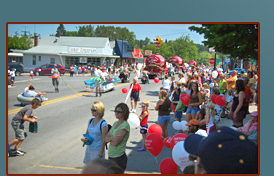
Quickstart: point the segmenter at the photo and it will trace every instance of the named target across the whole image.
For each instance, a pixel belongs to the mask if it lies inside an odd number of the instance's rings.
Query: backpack
[[[102,123],[106,120],[102,120],[100,124],[100,130],[103,130],[102,129]],[[112,127],[109,123],[108,125],[108,130],[109,132]],[[91,124],[94,119],[93,117],[90,121],[89,126]],[[107,145],[108,143],[108,141],[105,145],[106,147],[106,151],[108,149]],[[102,132],[103,131],[101,131],[101,132]]]

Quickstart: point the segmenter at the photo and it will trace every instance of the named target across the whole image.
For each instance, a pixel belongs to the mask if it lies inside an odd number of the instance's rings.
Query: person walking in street
[[[89,134],[90,138],[94,139],[93,140],[92,143],[86,146],[85,156],[83,162],[83,163],[87,163],[87,162],[97,158],[105,158],[105,145],[106,143],[104,139],[105,139],[106,135],[108,132],[108,126],[107,122],[103,119],[105,108],[103,103],[99,101],[97,101],[92,104],[91,111],[92,115],[94,118],[89,119],[88,124],[87,131],[86,129],[86,134]],[[87,137],[82,137],[81,140],[83,143],[92,142],[87,139]]]
[[[83,65],[81,69],[83,77],[85,74],[85,66]]]
[[[162,84],[164,88],[167,92],[168,98],[169,96],[171,83],[169,79],[168,80],[168,75],[165,75],[164,80],[163,79]]]
[[[13,80],[13,83],[15,83],[15,69],[13,67],[10,72],[11,80]]]
[[[137,102],[138,101],[140,101],[141,92],[141,88],[140,84],[137,83],[138,79],[136,76],[133,80],[133,82],[130,86],[130,90],[132,86],[132,90],[130,95],[131,103],[131,111],[129,112],[136,112]],[[133,103],[134,101],[134,105],[133,107]]]
[[[55,92],[59,93],[59,91],[58,87],[59,83],[58,78],[60,77],[58,69],[56,68],[57,66],[55,63],[54,68],[53,67],[51,71],[52,77],[52,83],[55,88]]]
[[[162,138],[166,138],[168,135],[168,131],[167,129],[168,123],[170,120],[170,111],[171,113],[173,109],[172,104],[172,103],[167,97],[167,92],[166,90],[162,90],[160,91],[160,95],[161,99],[157,102],[155,109],[157,112],[158,110],[158,119],[157,121],[160,126],[162,129]]]
[[[34,98],[31,103],[31,104],[26,106],[19,111],[13,118],[11,124],[14,130],[15,134],[15,139],[11,142],[9,144],[10,147],[14,145],[15,145],[15,147],[11,153],[12,154],[18,156],[23,156],[24,154],[24,153],[18,150],[20,146],[23,142],[26,137],[27,137],[27,133],[25,132],[24,123],[26,121],[32,122],[35,123],[38,117],[34,116],[31,116],[33,109],[37,109],[41,104],[40,100],[36,98]]]
[[[33,70],[31,68],[30,73],[30,75],[29,82],[31,79],[34,80],[33,77]]]
[[[70,77],[73,77],[74,71],[74,67],[75,66],[71,65],[70,70]]]
[[[112,127],[105,137],[105,142],[109,142],[109,146],[108,153],[109,158],[108,159],[113,161],[116,162],[125,172],[125,170],[127,166],[127,160],[128,160],[127,156],[125,152],[126,148],[126,144],[129,138],[130,131],[130,127],[128,122],[127,122],[129,115],[129,109],[126,103],[119,103],[115,108],[115,113],[116,119],[118,119],[112,126]]]
[[[101,88],[101,84],[103,80],[103,78],[102,74],[103,76],[100,66],[97,66],[97,69],[94,73],[94,77],[96,77],[94,84],[94,86],[96,90],[96,97],[98,97],[98,91],[99,89],[99,94],[101,97],[102,93]],[[89,92],[91,93],[94,91]]]

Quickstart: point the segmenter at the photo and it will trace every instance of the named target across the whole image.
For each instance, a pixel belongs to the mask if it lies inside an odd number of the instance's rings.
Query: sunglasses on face
[[[118,113],[124,113],[122,111],[118,111],[116,110],[113,112]]]
[[[91,110],[92,112],[96,112],[98,110],[94,109],[91,108]]]

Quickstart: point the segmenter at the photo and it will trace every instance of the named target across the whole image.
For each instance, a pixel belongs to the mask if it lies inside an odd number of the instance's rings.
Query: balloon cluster
[[[212,103],[216,104],[220,106],[225,106],[226,104],[226,98],[224,96],[220,95],[219,96],[215,94],[214,93],[211,97],[211,99]]]
[[[164,145],[168,148],[171,148],[172,152],[172,158],[166,158],[162,160],[159,166],[159,171],[160,169],[161,174],[177,174],[179,168],[182,170],[187,166],[193,163],[189,159],[189,154],[185,151],[184,146],[184,140],[186,139],[187,135],[182,133],[177,134],[172,137],[166,137],[164,141],[163,140],[161,136],[162,132],[162,130],[160,126],[156,124],[152,124],[148,129],[148,135],[145,141],[145,144],[147,149],[152,155],[156,157],[160,154],[162,150]],[[175,122],[173,126],[177,129],[182,129],[182,125],[183,127],[188,122],[184,121],[180,122],[176,121]]]

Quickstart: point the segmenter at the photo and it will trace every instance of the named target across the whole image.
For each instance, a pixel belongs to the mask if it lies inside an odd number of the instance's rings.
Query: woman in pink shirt
[[[251,118],[244,126],[237,129],[237,131],[243,132],[247,132],[247,131],[251,132],[256,129],[258,128],[258,111],[254,111],[250,114],[250,118]]]

